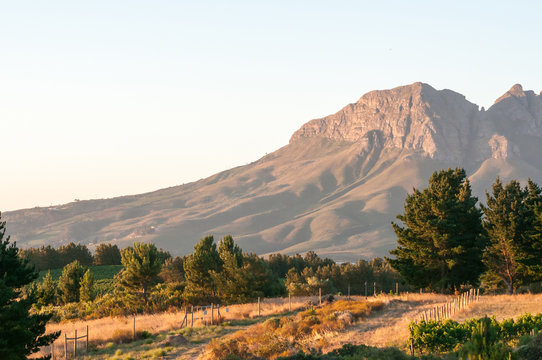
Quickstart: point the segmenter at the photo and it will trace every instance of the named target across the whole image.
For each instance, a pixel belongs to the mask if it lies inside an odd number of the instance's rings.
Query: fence
[[[463,293],[459,296],[448,302],[443,305],[437,306],[430,310],[426,311],[422,314],[421,319],[427,322],[431,320],[438,321],[450,318],[458,311],[462,310],[474,302],[479,301],[479,289],[471,289],[468,291]]]
[[[85,339],[85,341],[81,344],[84,344],[85,353],[88,353],[89,337],[89,328],[87,324],[86,331],[85,335],[77,336],[77,330],[74,330],[74,336],[69,338],[67,334],[68,333],[64,332],[64,336],[63,353],[58,355],[58,351],[55,351],[55,343],[53,342],[49,347],[50,354],[51,360],[60,359],[76,358],[78,353],[78,340]],[[71,355],[69,352],[69,347],[68,342],[73,340],[73,352]]]

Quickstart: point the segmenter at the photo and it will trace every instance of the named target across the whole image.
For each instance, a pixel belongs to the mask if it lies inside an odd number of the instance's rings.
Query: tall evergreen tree
[[[45,335],[45,325],[52,315],[42,314],[30,314],[31,307],[37,301],[35,292],[31,291],[22,292],[24,287],[30,285],[38,276],[37,272],[28,265],[28,260],[23,259],[18,255],[19,250],[14,243],[10,244],[9,236],[5,237],[5,222],[0,222],[0,359],[7,360],[21,360],[38,351],[40,347],[48,345],[59,336],[60,332]],[[48,355],[39,359],[50,359]]]
[[[95,297],[94,277],[93,276],[89,269],[87,269],[82,278],[80,284],[80,301],[85,302],[93,301]]]
[[[66,304],[72,302],[79,302],[80,290],[80,285],[81,279],[85,272],[85,268],[84,268],[77,259],[64,267],[62,274],[59,279],[57,288],[59,299],[62,304]]]
[[[38,288],[38,300],[37,302],[38,306],[46,306],[55,303],[56,291],[57,291],[55,282],[54,281],[49,270],[44,277]]]
[[[414,189],[413,193],[407,196],[403,214],[396,216],[403,224],[391,223],[398,238],[398,247],[390,252],[396,259],[387,259],[392,267],[400,273],[407,283],[415,287],[428,288],[443,291],[452,291],[463,284],[476,284],[480,275],[484,268],[481,259],[486,240],[481,221],[482,212],[477,208],[477,198],[472,195],[470,184],[463,169],[435,171],[429,180],[429,186],[421,191]]]
[[[188,256],[184,265],[185,275],[186,279],[185,296],[188,301],[192,303],[197,302],[207,302],[217,298],[217,290],[214,282],[211,276],[211,271],[220,271],[222,266],[222,262],[218,253],[216,245],[213,236],[205,236],[194,248],[194,253]]]
[[[530,179],[529,178],[526,190],[527,192],[526,204],[530,212],[530,216],[531,222],[529,230],[526,236],[528,237],[527,241],[531,249],[528,259],[526,259],[527,274],[530,281],[538,281],[542,280],[542,188]]]
[[[156,283],[162,266],[160,254],[154,244],[144,243],[134,243],[132,247],[125,248],[121,253],[122,259],[123,271],[119,273],[120,283],[131,295],[140,294],[142,298],[144,305],[148,305],[148,296],[150,287]]]
[[[484,255],[484,261],[488,269],[488,276],[499,277],[506,286],[508,293],[513,293],[521,284],[531,282],[535,277],[537,265],[534,241],[532,230],[534,225],[536,197],[540,197],[540,191],[532,181],[526,189],[522,189],[519,181],[511,180],[505,187],[498,177],[492,187],[492,194],[486,191],[487,205],[482,207],[485,215],[483,224],[489,236],[489,245]],[[533,209],[529,208],[529,204],[533,205]]]

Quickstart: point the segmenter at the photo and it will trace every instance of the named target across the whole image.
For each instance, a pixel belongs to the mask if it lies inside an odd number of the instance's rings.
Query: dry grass
[[[330,329],[324,329],[298,341],[307,346],[315,344],[325,352],[341,346],[346,343],[376,346],[404,346],[409,335],[408,324],[415,319],[419,319],[422,313],[437,305],[443,304],[454,297],[434,294],[405,294],[398,297],[381,295],[376,298],[386,305],[385,310],[373,313],[361,322],[354,323],[349,327]],[[468,309],[459,312],[452,318],[458,322],[469,318],[495,315],[498,319],[515,318],[526,312],[533,314],[542,313],[542,295],[497,295],[495,296],[482,296],[480,302],[471,305]],[[91,344],[105,344],[112,341],[119,342],[126,341],[126,336],[119,337],[119,334],[132,333],[133,317],[119,317],[82,321],[71,321],[47,325],[47,332],[58,331],[67,332],[68,336],[73,336],[74,330],[78,329],[78,336],[85,333],[85,325],[89,326]],[[136,315],[136,331],[147,331],[154,334],[178,329],[185,312],[178,311],[149,315]],[[221,315],[224,321],[247,319],[257,317],[258,312],[257,303],[229,306],[226,313],[225,307],[221,307]],[[276,299],[265,299],[261,304],[261,313],[262,317],[289,312],[288,298],[278,298]],[[292,311],[306,308],[308,301],[317,302],[318,297],[305,297],[301,298],[292,298]],[[63,333],[56,343],[56,354],[63,353]],[[195,320],[195,326],[200,325],[203,320]],[[354,300],[363,300],[366,298],[354,296]],[[200,311],[195,317],[204,316]],[[210,320],[210,310],[206,318]],[[43,354],[49,354],[48,348]],[[369,300],[376,299],[369,296]]]
[[[207,359],[222,359],[229,356],[254,357],[269,359],[274,359],[280,356],[292,355],[301,350],[306,352],[310,349],[321,349],[329,345],[329,338],[363,318],[369,315],[372,311],[379,310],[384,307],[384,302],[376,300],[362,300],[358,301],[342,299],[332,303],[323,305],[300,312],[296,315],[279,318],[271,318],[264,322],[253,326],[247,330],[238,332],[231,336],[224,339],[211,341],[202,358]]]
[[[98,345],[110,342],[126,342],[125,335],[121,340],[118,334],[132,334],[134,317],[130,316],[126,317],[109,317],[100,319],[68,321],[48,324],[46,329],[47,333],[62,331],[61,337],[55,343],[55,350],[57,354],[63,353],[64,341],[64,332],[69,337],[73,337],[75,329],[79,336],[86,334],[86,326],[89,326],[89,337],[91,345]],[[135,315],[135,322],[136,332],[146,331],[153,334],[179,328],[185,315],[184,310],[145,315]],[[222,306],[220,310],[221,321],[226,321],[253,318],[258,317],[258,303],[252,303],[226,306]],[[260,305],[260,313],[262,317],[288,312],[290,307],[288,298],[263,299]],[[306,307],[309,301],[316,302],[319,297],[292,297],[291,302],[292,312]],[[210,309],[205,316],[203,311],[194,312],[194,327],[210,323],[211,318]],[[42,354],[49,354],[50,349],[44,349]]]
[[[365,321],[330,339],[333,345],[322,349],[326,352],[348,343],[355,344],[362,344],[381,347],[391,346],[404,347],[409,336],[408,325],[412,320],[419,319],[424,311],[449,301],[452,297],[432,294],[415,295],[411,294],[403,296],[399,301],[390,301],[385,311],[372,315]],[[516,318],[526,312],[534,314],[542,312],[542,295],[499,295],[497,296],[482,296],[480,302],[471,304],[467,309],[457,312],[452,319],[462,321],[475,317],[491,316],[495,315],[497,319]]]
[[[482,296],[480,302],[472,304],[469,308],[453,317],[453,319],[460,322],[471,318],[477,318],[485,316],[495,316],[499,320],[511,318],[517,318],[518,316],[527,312],[534,315],[535,314],[542,313],[542,294],[533,295],[531,294],[523,294],[519,295],[506,295]]]

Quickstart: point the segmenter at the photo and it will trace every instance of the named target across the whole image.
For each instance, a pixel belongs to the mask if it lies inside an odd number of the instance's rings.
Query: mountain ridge
[[[340,261],[348,261],[363,257],[384,256],[395,244],[395,237],[389,223],[401,211],[405,196],[414,187],[424,187],[430,174],[437,169],[460,166],[467,169],[477,195],[482,198],[483,190],[489,187],[496,175],[524,180],[528,177],[542,183],[542,159],[538,155],[542,150],[542,97],[516,84],[485,111],[452,90],[439,90],[420,82],[387,90],[373,90],[334,114],[307,122],[291,136],[289,144],[250,164],[229,169],[192,183],[159,190],[150,193],[100,200],[81,201],[48,208],[28,209],[3,213],[12,237],[24,246],[55,245],[76,241],[94,245],[106,241],[124,246],[134,241],[152,241],[176,254],[189,253],[199,238],[211,233],[218,237],[231,233],[244,249],[262,254],[278,251],[292,253],[312,250]]]

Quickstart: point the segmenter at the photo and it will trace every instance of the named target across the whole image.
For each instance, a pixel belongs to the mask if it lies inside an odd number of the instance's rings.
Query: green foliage
[[[123,268],[123,265],[108,265],[106,266],[93,266],[89,268],[94,277],[95,281],[104,280],[112,280],[118,272],[119,273]],[[62,273],[62,269],[52,269],[54,270],[40,271],[38,279],[43,281],[43,279],[49,271],[54,281],[58,281]]]
[[[56,295],[56,291],[57,291],[55,282],[54,281],[49,270],[46,275],[41,282],[38,287],[38,296],[37,305],[38,307],[50,305],[55,303]]]
[[[515,353],[513,356],[512,349],[500,342],[501,338],[498,333],[498,328],[493,324],[491,319],[486,317],[481,319],[473,328],[470,336],[470,340],[460,349],[459,354],[462,359],[477,360],[510,360],[516,358]]]
[[[96,247],[94,255],[94,264],[98,266],[103,265],[121,265],[121,256],[120,251],[117,245],[113,245],[108,243],[106,244],[100,244]]]
[[[87,269],[82,278],[80,282],[80,301],[85,302],[93,301],[95,297],[95,285],[94,278],[90,270],[91,269]]]
[[[539,332],[536,336],[527,338],[529,341],[525,344],[520,344],[520,345],[515,353],[522,359],[527,360],[538,360],[542,359],[542,332]]]
[[[85,272],[85,268],[84,268],[77,259],[71,263],[65,266],[59,280],[57,289],[58,293],[59,300],[62,304],[66,304],[72,302],[78,302],[80,294],[80,285],[81,279]]]
[[[83,266],[89,266],[93,264],[94,259],[86,245],[71,243],[55,249],[50,246],[43,246],[39,248],[32,248],[20,251],[20,256],[26,259],[40,271],[44,270],[59,269],[72,262],[78,260]]]
[[[522,189],[519,183],[515,180],[510,181],[505,187],[498,177],[492,187],[492,194],[486,192],[487,206],[483,206],[485,217],[483,224],[489,236],[489,245],[483,259],[488,269],[488,273],[499,277],[506,286],[508,293],[513,293],[520,284],[535,280],[529,274],[536,273],[541,258],[536,256],[535,246],[531,241],[535,238],[528,236],[533,229],[534,217],[534,211],[529,208],[528,203],[536,204],[536,196],[541,197],[534,183],[530,182],[531,189]]]
[[[186,281],[185,295],[187,300],[192,304],[201,303],[208,303],[217,299],[217,291],[216,286],[211,275],[213,271],[217,272],[221,270],[222,266],[222,261],[219,256],[213,236],[205,236],[194,248],[194,253],[187,257],[184,266]]]
[[[184,262],[186,261],[186,257],[176,257],[172,258],[166,259],[161,269],[159,276],[161,280],[167,283],[178,283],[183,284],[185,283],[185,279]]]
[[[58,337],[59,333],[45,335],[45,325],[52,315],[46,314],[30,314],[30,309],[37,300],[37,293],[31,287],[24,293],[23,288],[29,285],[37,278],[37,274],[33,268],[29,266],[28,260],[23,259],[18,255],[19,250],[14,243],[10,244],[9,235],[4,240],[5,232],[5,222],[0,222],[0,358],[4,360],[21,360],[38,351],[40,347],[48,345]]]
[[[500,342],[507,342],[527,334],[534,330],[542,329],[542,313],[535,316],[529,314],[525,314],[516,319],[509,319],[498,322],[495,317],[474,319],[459,323],[452,320],[440,321],[422,321],[418,323],[413,322],[409,325],[410,335],[410,341],[412,341],[416,349],[433,353],[438,352],[449,352],[464,345],[465,356],[474,354],[477,350],[483,356],[487,356],[497,350],[501,351],[508,348],[500,346]]]
[[[472,195],[470,184],[463,169],[435,171],[429,180],[429,187],[420,191],[416,189],[406,198],[404,214],[396,216],[404,226],[392,223],[395,232],[398,238],[398,248],[389,252],[396,257],[388,260],[392,267],[397,270],[408,283],[415,287],[431,289],[450,292],[464,284],[476,284],[484,268],[481,261],[482,254],[486,241],[481,221],[482,212],[476,207],[477,198]]]
[[[122,264],[125,268],[118,275],[118,284],[122,286],[126,297],[134,302],[138,302],[140,295],[145,307],[148,303],[148,294],[151,287],[157,282],[159,273],[161,269],[161,258],[154,244],[144,243],[134,243],[133,247],[129,247],[123,250],[121,254],[122,258]]]

